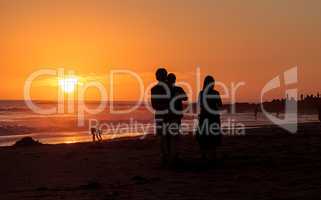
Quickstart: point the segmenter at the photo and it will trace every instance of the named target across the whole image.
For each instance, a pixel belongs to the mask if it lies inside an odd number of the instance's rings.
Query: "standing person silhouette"
[[[208,160],[211,156],[215,161],[216,157],[216,148],[221,142],[221,125],[219,109],[222,107],[222,103],[221,98],[219,92],[214,89],[215,81],[212,76],[207,76],[205,77],[202,91],[200,91],[199,96],[198,104],[200,108],[198,128],[197,131],[197,137],[200,147],[202,158]]]
[[[181,121],[183,117],[183,101],[187,101],[188,99],[186,94],[182,87],[175,85],[176,81],[176,77],[174,73],[169,73],[167,78],[169,87],[171,92],[171,97],[169,106],[168,123],[169,142],[168,151],[170,155],[171,159],[171,161],[175,162],[178,161],[178,154],[179,156],[178,147],[178,141],[180,133]]]
[[[96,142],[96,128],[92,128],[90,129],[92,136],[93,142]]]
[[[159,68],[156,72],[156,78],[158,82],[151,90],[151,103],[152,107],[155,111],[155,131],[157,136],[159,136],[160,144],[160,151],[162,164],[166,164],[169,158],[169,139],[170,139],[167,133],[167,129],[166,125],[168,116],[169,105],[170,95],[171,97],[170,91],[167,80],[167,70],[164,68]]]

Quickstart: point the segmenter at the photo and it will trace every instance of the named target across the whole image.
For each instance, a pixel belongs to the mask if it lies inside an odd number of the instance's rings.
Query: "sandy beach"
[[[219,159],[215,166],[209,166],[199,159],[199,153],[197,144],[192,136],[185,136],[181,138],[180,147],[183,163],[175,168],[165,168],[160,166],[159,157],[158,141],[156,137],[150,136],[143,140],[131,138],[108,141],[99,144],[85,143],[45,145],[30,147],[1,147],[0,152],[1,163],[0,168],[1,185],[0,199],[6,200],[13,199],[135,199],[274,199],[317,199],[321,197],[320,187],[321,183],[321,137],[319,124],[311,123],[300,125],[298,134],[289,134],[276,127],[266,127],[248,130],[246,136],[225,136],[221,147],[218,151]]]

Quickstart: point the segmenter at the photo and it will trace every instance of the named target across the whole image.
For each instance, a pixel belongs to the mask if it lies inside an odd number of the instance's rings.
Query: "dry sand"
[[[306,124],[301,126],[298,134],[289,134],[275,127],[266,127],[258,129],[248,130],[245,136],[224,137],[223,144],[218,150],[219,162],[214,166],[209,166],[199,159],[199,153],[197,144],[192,136],[181,137],[180,148],[184,164],[176,168],[161,168],[159,160],[159,150],[157,138],[152,136],[142,140],[132,138],[113,141],[106,141],[100,144],[83,143],[73,144],[44,145],[26,148],[6,147],[0,148],[0,175],[1,179],[0,194],[0,200],[19,199],[40,199],[44,200],[73,199],[77,200],[88,199],[217,199],[321,199],[321,134],[319,124]]]

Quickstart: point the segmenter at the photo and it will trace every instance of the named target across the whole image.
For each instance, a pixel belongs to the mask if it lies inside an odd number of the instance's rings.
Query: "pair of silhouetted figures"
[[[102,140],[102,130],[97,128],[91,128],[90,131],[91,129],[91,133],[93,138],[93,142],[97,142],[95,141],[101,142]]]
[[[172,73],[168,74],[166,69],[160,67],[156,72],[156,78],[158,82],[151,90],[151,100],[152,106],[155,111],[155,130],[160,139],[161,157],[163,164],[175,162],[178,160],[177,144],[180,133],[181,121],[183,117],[183,102],[188,99],[186,94],[182,88],[176,85],[176,76]],[[196,137],[199,143],[203,159],[207,159],[211,157],[215,159],[215,152],[216,148],[221,142],[221,138],[220,127],[221,127],[219,110],[222,105],[222,103],[219,92],[214,89],[215,81],[212,76],[207,76],[204,81],[203,88],[199,95],[198,104],[200,109],[198,126],[196,132]]]

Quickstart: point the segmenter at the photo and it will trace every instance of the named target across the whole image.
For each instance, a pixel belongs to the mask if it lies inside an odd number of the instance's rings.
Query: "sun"
[[[74,77],[71,77],[69,78],[60,79],[59,82],[59,86],[61,87],[62,91],[64,91],[66,93],[71,93],[75,91],[78,81],[78,79]]]

